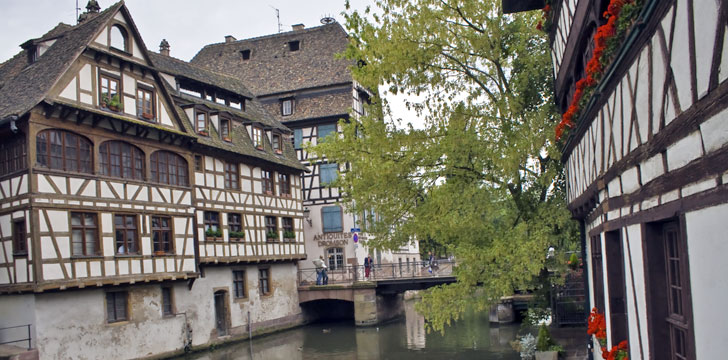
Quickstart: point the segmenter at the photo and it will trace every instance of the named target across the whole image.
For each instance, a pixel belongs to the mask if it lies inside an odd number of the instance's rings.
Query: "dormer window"
[[[196,112],[195,118],[196,120],[196,131],[200,134],[206,136],[208,135],[207,128],[207,120],[208,118],[207,113],[203,112]]]
[[[246,49],[241,51],[240,52],[243,60],[249,60],[251,55],[251,51],[250,49]]]
[[[253,127],[253,142],[254,146],[258,149],[263,149],[263,131],[262,129],[257,127]]]
[[[293,114],[294,108],[294,99],[292,98],[287,98],[289,99],[285,99],[281,100],[281,112],[283,116],[288,116]]]
[[[220,121],[220,135],[221,137],[224,141],[231,142],[230,129],[230,120],[225,118],[221,118]]]
[[[296,40],[294,41],[292,41],[288,42],[288,46],[290,51],[292,52],[297,51],[300,49],[300,41]]]
[[[147,120],[154,120],[155,117],[154,112],[154,93],[152,90],[141,87],[137,89],[137,115]]]
[[[128,35],[127,31],[120,25],[113,25],[110,29],[109,39],[110,47],[114,49],[126,52],[129,52]]]
[[[273,134],[272,137],[272,147],[274,151],[275,152],[279,154],[283,153],[282,152],[282,146],[281,135],[279,134]]]

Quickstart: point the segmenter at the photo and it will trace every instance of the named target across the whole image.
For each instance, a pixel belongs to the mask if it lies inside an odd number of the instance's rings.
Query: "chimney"
[[[305,26],[304,24],[296,24],[291,26],[293,31],[297,31],[304,30]]]
[[[166,56],[170,56],[170,45],[167,41],[166,39],[163,39],[160,44],[159,46],[160,50],[159,51],[161,55]]]
[[[86,7],[87,11],[79,16],[78,22],[80,23],[93,17],[99,14],[100,8],[99,3],[95,0],[89,0]]]
[[[225,38],[225,43],[231,43],[237,40],[236,39],[234,36],[230,35],[226,35]]]

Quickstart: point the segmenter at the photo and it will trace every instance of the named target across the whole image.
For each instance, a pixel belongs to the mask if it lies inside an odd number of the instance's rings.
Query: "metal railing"
[[[8,344],[27,341],[28,343],[28,350],[31,350],[31,325],[33,324],[25,324],[27,325],[22,325],[7,327],[0,328],[0,332],[3,332],[7,330],[13,329],[26,328],[27,326],[27,338],[17,339],[19,340],[6,341],[0,342],[0,345]],[[14,331],[15,334],[19,331]],[[4,338],[4,336],[0,337],[0,338]]]
[[[398,263],[376,264],[370,268],[369,278],[366,275],[366,270],[363,265],[353,266],[345,266],[334,269],[328,269],[326,273],[328,280],[327,284],[352,284],[356,282],[404,279],[410,279],[425,278],[443,276],[453,276],[453,271],[454,261],[446,260],[438,260],[433,262],[432,266],[426,261],[408,263]],[[298,282],[299,286],[305,286],[316,285],[317,277],[317,273],[315,268],[308,268],[298,270]]]

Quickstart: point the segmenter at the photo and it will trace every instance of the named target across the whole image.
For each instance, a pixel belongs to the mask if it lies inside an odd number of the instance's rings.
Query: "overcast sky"
[[[282,31],[291,31],[291,25],[303,23],[307,28],[320,25],[320,19],[328,15],[343,24],[344,20],[342,13],[345,9],[344,0],[125,0],[126,4],[147,48],[158,52],[160,40],[165,39],[171,44],[171,56],[188,61],[205,45],[224,41],[224,36],[229,35],[242,39],[270,34],[278,32],[278,21],[275,8],[279,10]],[[0,63],[5,61],[21,51],[19,45],[30,39],[39,37],[61,22],[72,25],[76,23],[76,0],[0,0],[0,13],[4,15],[0,25]],[[402,95],[395,98],[388,96],[395,118],[405,118],[403,123],[412,122],[417,127],[423,126],[413,112],[408,112],[403,104],[405,99]],[[366,6],[373,5],[373,0],[349,0],[353,9],[364,10]],[[114,4],[116,0],[97,0],[103,10]],[[88,0],[78,0],[79,13],[84,12]]]

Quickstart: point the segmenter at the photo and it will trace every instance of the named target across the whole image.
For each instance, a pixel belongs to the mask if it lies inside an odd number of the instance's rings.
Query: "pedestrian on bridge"
[[[370,271],[373,264],[373,260],[371,256],[371,254],[369,254],[364,260],[364,261],[365,276],[368,280],[370,276]]]
[[[314,265],[316,269],[316,285],[321,285],[322,283],[323,278],[326,277],[325,270],[326,272],[326,266],[322,255],[320,255],[319,259],[313,260]]]

